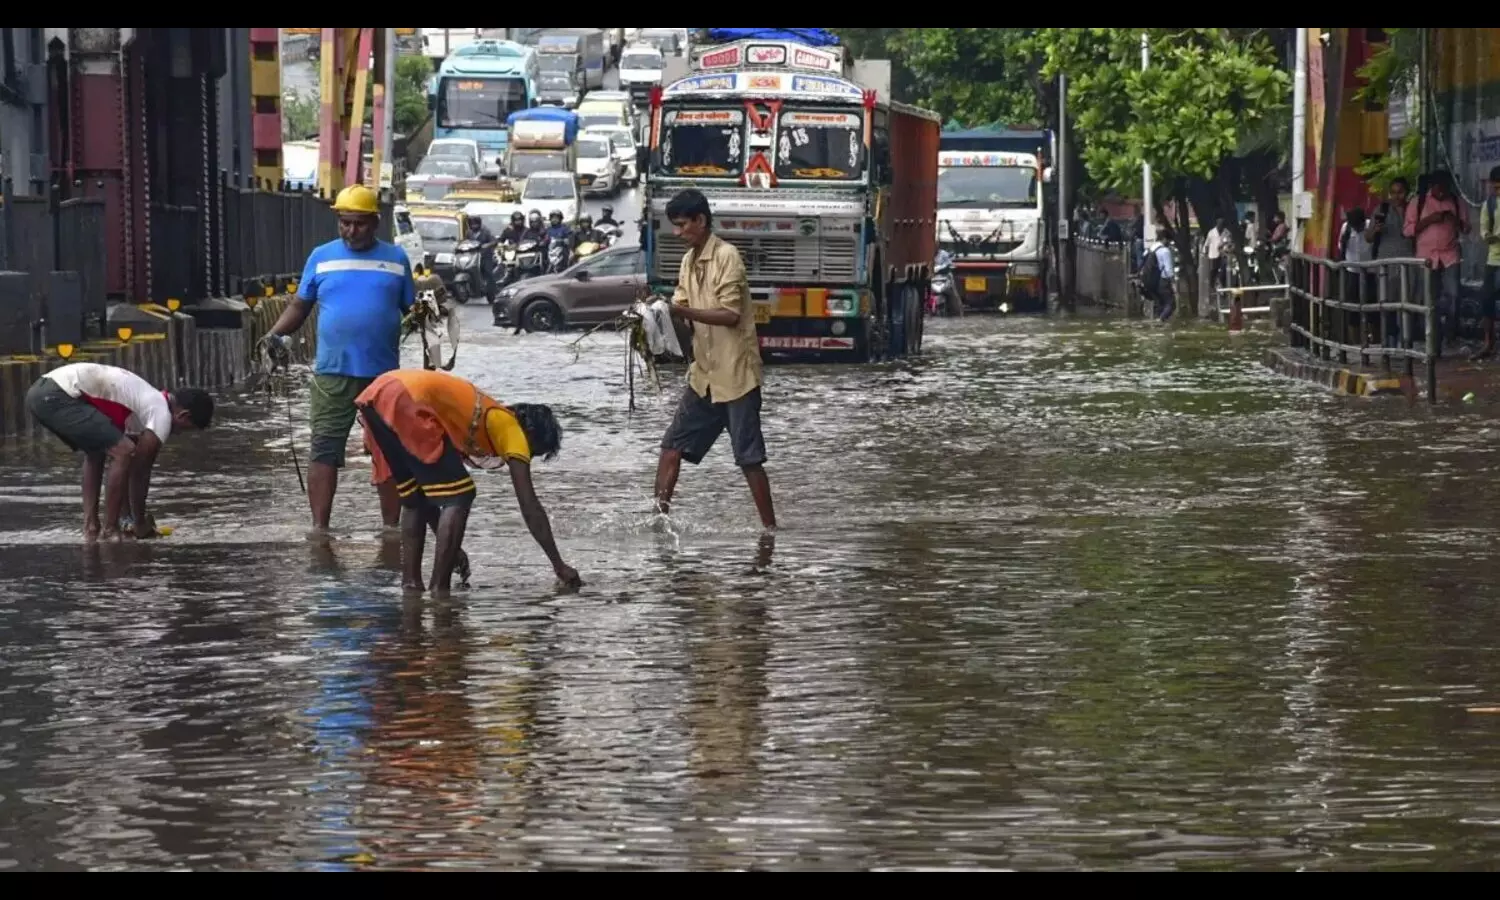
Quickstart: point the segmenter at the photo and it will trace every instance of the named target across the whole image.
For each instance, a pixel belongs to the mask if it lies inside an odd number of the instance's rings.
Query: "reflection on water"
[[[501,475],[485,475],[469,535],[474,587],[446,601],[401,597],[398,545],[382,538],[366,459],[351,459],[336,503],[333,545],[305,542],[306,510],[286,448],[307,448],[305,420],[257,397],[226,397],[221,427],[168,444],[153,493],[159,520],[179,530],[158,543],[81,546],[76,462],[50,440],[0,450],[0,865],[24,869],[787,868],[1485,868],[1500,848],[1500,793],[1491,762],[1500,717],[1465,712],[1498,701],[1496,440],[1483,410],[1350,402],[1263,374],[1246,339],[1133,324],[969,319],[931,323],[927,358],[875,368],[771,368],[765,421],[782,533],[763,543],[749,496],[723,445],[701,467],[685,467],[670,529],[656,528],[648,503],[656,449],[680,375],[627,415],[618,336],[588,337],[576,361],[566,338],[501,334],[471,308],[458,370],[506,401],[552,403],[565,427],[562,456],[534,471],[565,556],[589,583],[580,594],[558,591]]]

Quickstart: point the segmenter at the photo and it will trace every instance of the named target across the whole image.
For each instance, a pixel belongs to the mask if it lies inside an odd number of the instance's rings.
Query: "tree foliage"
[[[427,83],[433,71],[430,59],[422,55],[401,55],[396,59],[394,88],[392,92],[393,128],[396,133],[410,135],[422,126],[429,114],[427,106]],[[316,139],[319,126],[320,103],[318,91],[315,89],[307,94],[294,94],[285,98],[282,108],[283,139],[290,140]],[[373,113],[373,79],[367,82],[366,105],[367,122]]]
[[[1168,186],[1179,178],[1211,181],[1220,176],[1223,162],[1228,158],[1281,146],[1289,120],[1290,78],[1266,29],[1193,28],[1170,29],[1075,28],[1037,30],[1035,38],[1044,57],[1043,77],[1068,73],[1070,108],[1076,112],[1076,132],[1089,173],[1102,187],[1127,190],[1139,184],[1142,163],[1150,163],[1154,182]],[[1141,33],[1147,34],[1151,64],[1141,69]]]
[[[1356,92],[1355,99],[1387,105],[1396,97],[1408,98],[1408,115],[1420,107],[1421,99],[1414,97],[1421,55],[1421,30],[1416,28],[1385,28],[1386,42],[1375,51],[1357,73],[1366,83]],[[1414,184],[1421,167],[1423,149],[1421,128],[1409,126],[1406,136],[1387,155],[1369,158],[1356,166],[1356,172],[1366,179],[1375,193],[1384,194],[1394,179],[1402,177]]]

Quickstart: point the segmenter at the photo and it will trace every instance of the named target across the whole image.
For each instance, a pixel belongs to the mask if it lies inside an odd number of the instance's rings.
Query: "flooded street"
[[[768,367],[764,419],[781,534],[763,547],[750,498],[723,438],[702,467],[685,466],[669,531],[654,526],[649,501],[656,452],[682,373],[665,373],[664,397],[638,382],[638,411],[627,414],[622,336],[533,336],[490,328],[486,306],[468,306],[457,370],[503,401],[552,403],[565,430],[561,455],[532,470],[564,556],[587,586],[564,594],[521,520],[504,473],[475,473],[481,489],[467,539],[474,585],[445,603],[401,600],[398,544],[383,541],[366,457],[343,471],[331,550],[307,543],[308,514],[287,449],[289,412],[281,399],[224,397],[215,429],[168,443],[152,489],[157,518],[178,531],[157,543],[83,547],[76,461],[54,439],[0,446],[0,866],[27,869],[769,868],[1484,869],[1500,854],[1499,716],[1465,712],[1500,702],[1498,435],[1484,411],[1352,401],[1262,371],[1255,338],[1131,323],[980,318],[929,321],[925,358],[874,367]],[[305,386],[291,404],[297,452],[306,467]]]

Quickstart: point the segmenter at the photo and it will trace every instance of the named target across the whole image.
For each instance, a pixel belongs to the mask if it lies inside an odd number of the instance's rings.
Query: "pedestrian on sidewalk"
[[[773,530],[777,525],[768,478],[763,468],[766,452],[760,422],[762,365],[746,270],[738,249],[712,233],[712,213],[705,195],[691,187],[676,194],[665,209],[678,237],[687,244],[671,306],[672,314],[693,324],[693,358],[675,416],[662,440],[655,485],[657,511],[667,514],[683,460],[697,466],[723,431],[728,430],[735,462],[743,472],[764,529]]]
[[[1175,263],[1171,249],[1172,231],[1165,225],[1157,227],[1155,239],[1146,253],[1141,266],[1141,283],[1144,296],[1153,301],[1156,319],[1163,322],[1170,321],[1175,311]]]
[[[466,467],[466,461],[480,468],[507,467],[518,505],[529,530],[550,561],[559,580],[572,588],[582,585],[577,572],[563,562],[551,532],[547,514],[536,496],[530,472],[533,458],[551,459],[560,447],[561,431],[549,407],[538,405],[501,405],[465,379],[440,371],[408,369],[388,372],[374,379],[354,400],[364,425],[364,442],[372,457],[374,483],[399,494],[401,507],[403,587],[422,591],[421,568],[426,530],[432,530],[437,541],[430,591],[448,592],[455,569],[466,582],[469,564],[462,545],[470,510],[478,491]]]
[[[1500,165],[1491,169],[1489,175],[1489,194],[1481,213],[1481,232],[1487,247],[1487,256],[1484,283],[1481,290],[1481,328],[1483,343],[1480,349],[1474,354],[1474,359],[1487,359],[1495,354],[1495,321],[1497,298],[1500,294],[1500,225],[1497,221],[1497,199],[1500,195]]]
[[[1374,260],[1412,258],[1416,256],[1414,240],[1403,233],[1410,196],[1410,185],[1406,178],[1397,176],[1388,186],[1387,197],[1374,211],[1366,231],[1366,238],[1370,242]],[[1404,296],[1411,296],[1414,301],[1420,295],[1403,293],[1400,279],[1404,279],[1409,289],[1413,286],[1407,269],[1391,268],[1377,272],[1377,278],[1386,280],[1386,296],[1393,301]],[[1400,341],[1400,321],[1398,312],[1388,311],[1384,313],[1386,332],[1385,346],[1396,347]]]
[[[1439,350],[1441,356],[1442,344],[1457,338],[1461,255],[1460,236],[1468,232],[1470,226],[1467,206],[1457,194],[1451,172],[1438,170],[1430,174],[1426,190],[1420,190],[1417,199],[1408,206],[1403,231],[1406,236],[1414,239],[1416,256],[1427,261],[1439,325]]]
[[[339,237],[314,249],[308,258],[295,297],[264,339],[280,343],[301,327],[317,303],[320,310],[317,326],[317,352],[309,399],[311,437],[308,494],[315,535],[327,535],[340,467],[344,467],[348,437],[356,419],[355,399],[377,376],[400,367],[399,344],[402,318],[415,304],[415,286],[409,260],[404,249],[375,237],[380,220],[377,194],[361,184],[342,189],[333,206],[338,215]],[[386,529],[398,528],[401,506],[393,485],[378,486],[382,519]]]
[[[162,392],[139,376],[123,368],[95,363],[75,363],[54,369],[37,380],[27,395],[27,407],[34,418],[72,450],[84,452],[83,483],[84,539],[121,539],[120,522],[128,492],[133,537],[139,538],[157,537],[155,522],[146,506],[153,466],[162,444],[176,431],[207,429],[213,419],[215,403],[204,389],[186,387]],[[107,457],[110,463],[103,524],[97,511]]]

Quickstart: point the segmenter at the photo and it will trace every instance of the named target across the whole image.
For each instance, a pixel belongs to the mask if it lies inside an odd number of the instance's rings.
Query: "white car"
[[[623,181],[629,187],[637,186],[640,180],[638,170],[638,154],[634,131],[629,125],[604,125],[602,126],[592,126],[584,130],[583,134],[595,133],[608,136],[611,140],[614,148],[616,159],[620,162]]]
[[[585,195],[597,195],[616,196],[622,188],[623,171],[610,136],[586,129],[578,135],[575,146],[577,155],[575,163],[579,182]]]
[[[415,229],[408,207],[397,204],[393,210],[395,225],[395,242],[405,252],[414,272],[418,265],[425,265],[425,250],[423,236]]]
[[[476,170],[483,170],[481,150],[476,140],[464,138],[439,138],[431,141],[425,155],[429,157],[449,157],[458,156],[472,159]]]
[[[571,227],[576,226],[582,205],[576,175],[571,172],[554,170],[534,173],[527,179],[520,198],[519,208],[528,213],[533,209],[539,210],[545,221],[553,210],[562,212],[564,223]]]

